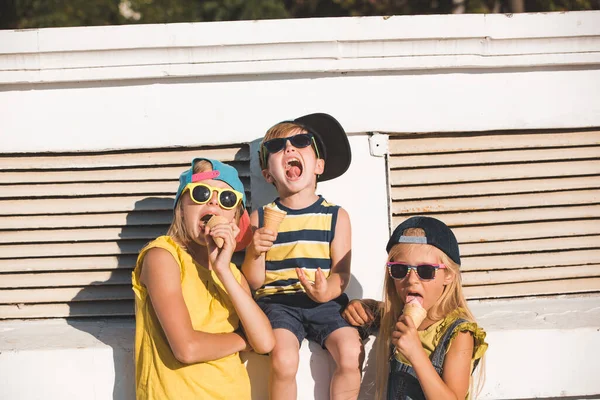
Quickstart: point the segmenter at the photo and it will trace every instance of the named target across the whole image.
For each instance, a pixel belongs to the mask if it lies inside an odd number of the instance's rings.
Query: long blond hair
[[[473,322],[475,318],[469,309],[463,293],[461,277],[458,264],[451,260],[445,253],[433,246],[429,245],[406,243],[400,243],[393,246],[388,255],[388,262],[394,260],[397,256],[410,254],[412,252],[417,251],[435,254],[443,264],[448,267],[444,270],[453,275],[452,281],[444,287],[442,294],[428,312],[428,320],[439,321],[452,312],[460,308],[462,310],[460,317]],[[383,302],[380,327],[376,347],[377,366],[376,385],[376,399],[386,400],[390,358],[391,336],[395,325],[402,312],[403,300],[398,296],[393,279],[389,275],[386,267],[384,270],[384,283]],[[402,236],[425,236],[424,230],[420,228],[408,228],[403,232]],[[473,381],[470,388],[473,389]],[[479,388],[482,383],[478,383]]]
[[[174,213],[172,222],[166,234],[174,239],[179,245],[185,249],[187,249],[187,245],[193,241],[192,237],[185,226],[183,212],[183,202],[181,199],[188,190],[186,188],[182,193],[174,209]],[[213,170],[212,164],[206,160],[198,160],[193,167],[193,174],[210,171]],[[235,219],[238,224],[239,220],[244,210],[243,204],[240,203],[239,207],[236,210]]]

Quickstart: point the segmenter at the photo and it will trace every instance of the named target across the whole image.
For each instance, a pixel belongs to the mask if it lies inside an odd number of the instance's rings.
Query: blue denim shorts
[[[348,296],[344,293],[337,298],[325,303],[318,303],[313,301],[304,293],[285,294],[266,296],[258,299],[257,303],[269,319],[273,329],[283,328],[291,331],[297,338],[300,345],[304,338],[315,341],[323,347],[328,336],[337,329],[351,326],[342,318],[341,313],[348,303]]]

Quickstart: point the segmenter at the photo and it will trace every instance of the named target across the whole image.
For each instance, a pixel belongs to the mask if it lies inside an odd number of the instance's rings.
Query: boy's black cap
[[[322,113],[315,113],[296,118],[293,122],[303,127],[309,132],[314,134],[317,138],[320,155],[325,161],[325,165],[324,172],[318,178],[319,182],[330,180],[338,177],[345,173],[349,167],[351,162],[351,148],[346,134],[342,126],[335,118],[328,114]]]
[[[395,244],[402,243],[418,243],[431,245],[439,249],[447,255],[452,260],[459,265],[461,264],[458,242],[454,234],[446,224],[439,220],[431,217],[421,216],[417,216],[409,218],[396,227],[389,240],[386,249],[388,253]],[[425,233],[426,237],[403,236],[403,232],[409,228],[421,228]]]

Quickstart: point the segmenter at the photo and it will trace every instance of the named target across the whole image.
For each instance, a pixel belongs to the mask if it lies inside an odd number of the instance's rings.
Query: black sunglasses
[[[386,265],[388,268],[389,275],[394,279],[401,280],[407,277],[410,270],[414,270],[417,274],[420,280],[434,280],[437,269],[441,269],[448,268],[443,264],[424,264],[416,266],[412,266],[408,264],[401,262],[387,262]]]
[[[264,149],[263,154],[263,166],[267,165],[268,154],[272,154],[277,153],[285,148],[288,139],[292,145],[297,148],[305,148],[313,144],[317,157],[320,158],[318,148],[314,139],[314,135],[311,133],[302,133],[293,136],[282,138],[276,138],[266,141],[262,145]]]

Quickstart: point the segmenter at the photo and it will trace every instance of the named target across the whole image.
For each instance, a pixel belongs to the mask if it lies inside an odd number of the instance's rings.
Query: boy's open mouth
[[[303,166],[299,159],[295,158],[291,158],[286,162],[285,167],[285,173],[287,178],[293,180],[298,179],[302,174],[303,170]]]

